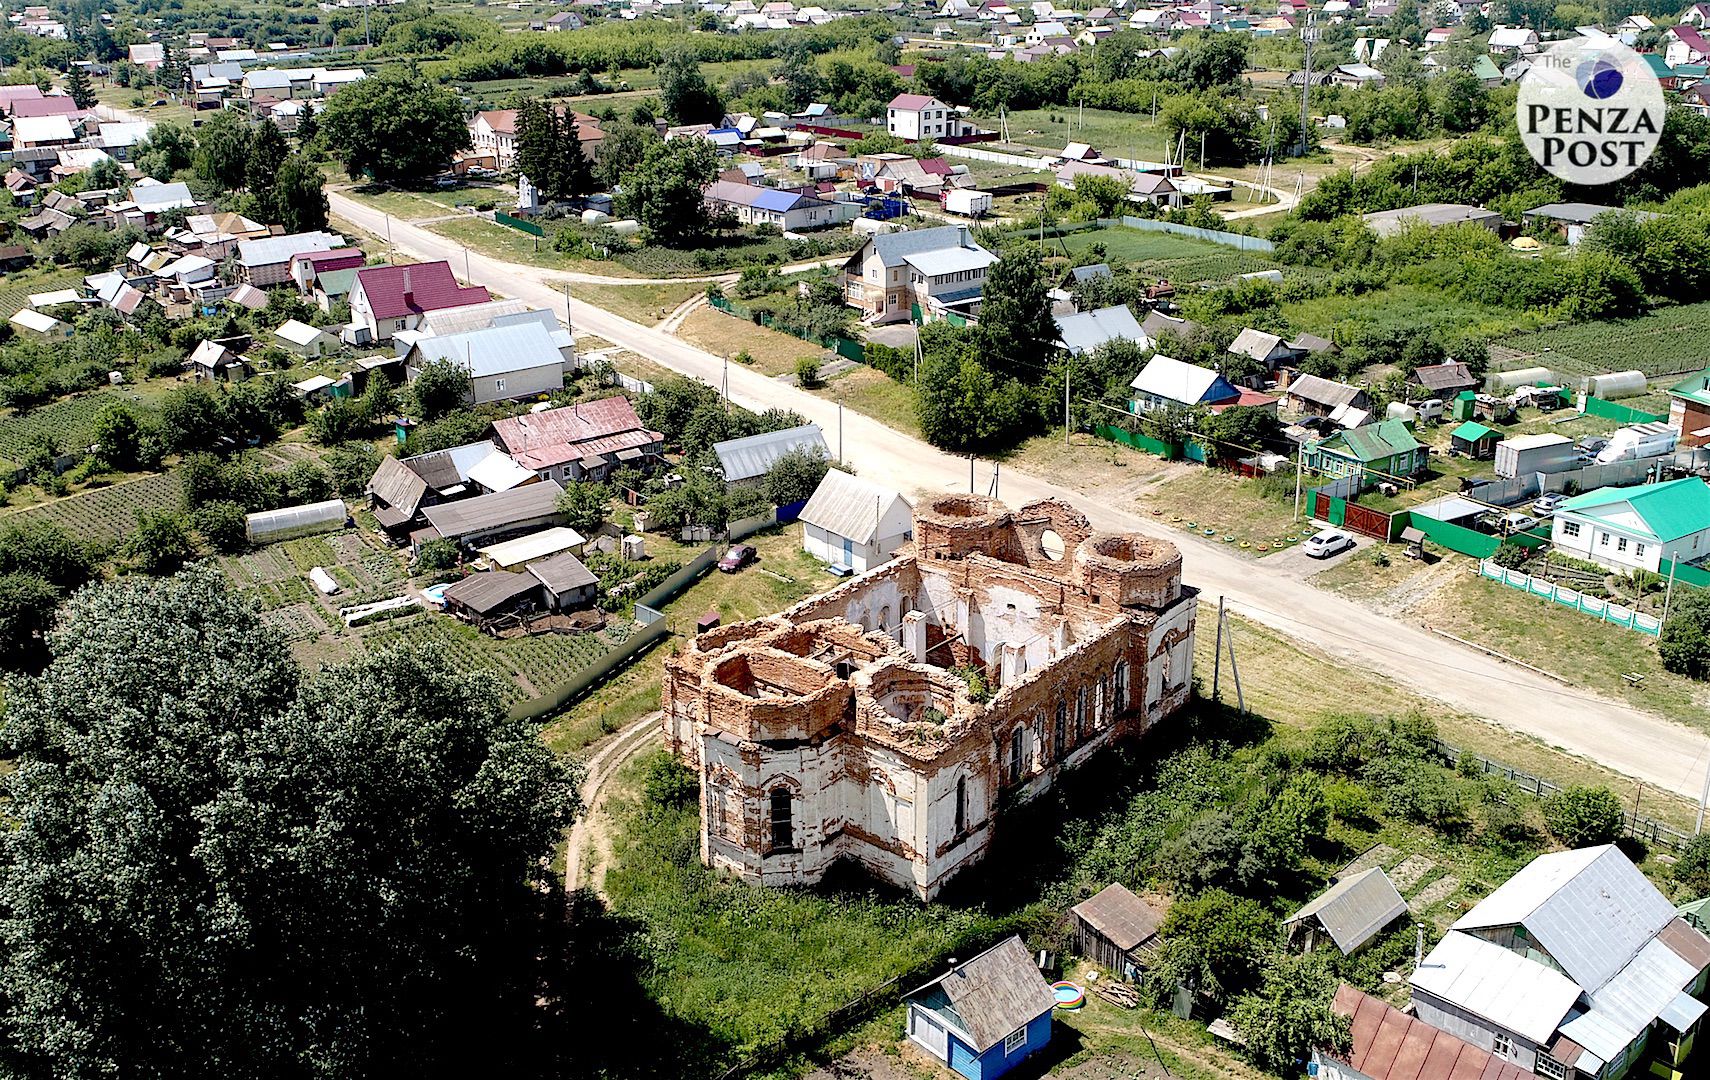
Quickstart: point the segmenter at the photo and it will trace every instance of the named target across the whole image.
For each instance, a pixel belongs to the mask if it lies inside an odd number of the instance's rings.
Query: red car
[[[739,544],[732,546],[718,563],[717,567],[720,571],[728,573],[735,573],[756,559],[757,555],[756,549],[752,545]]]

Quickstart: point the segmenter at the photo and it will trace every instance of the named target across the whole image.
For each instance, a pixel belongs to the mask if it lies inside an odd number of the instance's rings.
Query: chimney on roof
[[[406,307],[414,307],[413,295],[411,271],[406,267],[403,276],[403,302]]]
[[[959,243],[961,247],[966,247],[970,246],[970,242],[969,231],[966,225],[959,226]]]

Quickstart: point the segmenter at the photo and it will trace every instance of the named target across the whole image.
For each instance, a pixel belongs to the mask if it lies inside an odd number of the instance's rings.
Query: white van
[[[1607,464],[1624,460],[1649,457],[1665,454],[1675,449],[1678,439],[1676,431],[1663,422],[1651,422],[1620,428],[1611,435],[1608,443],[1596,456],[1596,464]]]

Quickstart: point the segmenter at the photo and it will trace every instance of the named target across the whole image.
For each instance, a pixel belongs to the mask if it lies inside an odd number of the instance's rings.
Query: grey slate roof
[[[1055,318],[1062,346],[1075,355],[1091,352],[1112,341],[1119,340],[1140,341],[1145,335],[1141,325],[1125,304]]]
[[[453,539],[541,518],[552,514],[563,489],[556,481],[547,480],[538,483],[451,503],[427,507],[422,512],[429,522],[442,536]]]
[[[1077,283],[1095,279],[1108,278],[1112,276],[1112,271],[1109,265],[1104,263],[1098,263],[1089,265],[1073,267],[1070,271],[1070,276]]]
[[[447,588],[444,594],[445,598],[482,615],[492,613],[521,598],[539,586],[538,580],[529,574],[504,571],[489,571],[472,574]]]
[[[527,569],[548,591],[557,595],[596,583],[597,578],[572,552],[565,552],[556,556],[530,564]]]
[[[922,999],[937,1011],[946,1012],[971,1037],[976,1051],[981,1053],[1055,1007],[1054,993],[1041,975],[1019,936],[1013,936],[909,995],[911,999]]]
[[[817,450],[829,458],[829,452],[820,428],[813,423],[798,427],[715,443],[712,448],[719,461],[728,484],[761,477],[784,454],[800,449]]]
[[[1199,324],[1190,320],[1175,318],[1154,310],[1149,312],[1141,322],[1141,327],[1148,338],[1156,341],[1160,334],[1167,333],[1185,337],[1199,329]]]
[[[971,237],[966,227],[953,225],[876,235],[869,240],[882,263],[887,268],[901,265],[907,256],[956,247],[978,247]]]
[[[1407,912],[1407,905],[1381,868],[1371,867],[1363,872],[1347,877],[1291,915],[1285,922],[1288,927],[1315,916],[1345,956],[1354,952],[1392,922]]]
[[[426,492],[427,485],[423,478],[400,460],[388,457],[383,460],[367,484],[367,492],[387,505],[401,512],[407,517],[413,516]]]
[[[322,231],[261,238],[237,242],[236,250],[238,264],[248,267],[262,266],[288,262],[293,255],[305,252],[334,250],[345,246],[343,236]]]
[[[885,513],[901,496],[834,467],[829,470],[800,513],[799,520],[859,544],[872,542]]]

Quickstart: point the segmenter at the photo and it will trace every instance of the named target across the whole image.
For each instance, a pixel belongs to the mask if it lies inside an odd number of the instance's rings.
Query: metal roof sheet
[[[523,467],[501,451],[495,450],[469,470],[469,479],[489,491],[506,491],[520,486],[536,478],[536,474],[531,470]]]
[[[1126,304],[1108,307],[1055,318],[1061,344],[1072,353],[1078,355],[1092,351],[1114,340],[1143,341],[1146,335]]]
[[[1052,990],[1040,974],[1020,937],[1013,936],[909,995],[912,999],[938,991],[972,1040],[976,1052],[983,1052],[1003,1040],[1006,1036],[1043,1015],[1049,1014],[1056,1004]]]
[[[1547,1041],[1580,996],[1580,987],[1560,972],[1466,933],[1450,931],[1415,970],[1410,980],[1413,987],[1540,1044]]]
[[[239,241],[237,245],[237,261],[246,268],[289,262],[294,255],[309,251],[326,251],[344,247],[345,243],[343,236],[321,231]]]
[[[901,266],[907,256],[948,247],[977,246],[971,238],[967,227],[952,225],[882,234],[873,237],[868,241],[885,267]]]
[[[798,520],[860,544],[871,543],[887,511],[900,499],[908,506],[897,491],[885,489],[834,467],[829,470],[801,511]]]
[[[617,396],[502,419],[494,422],[494,431],[501,444],[525,467],[538,470],[589,457],[598,459],[598,455],[642,448],[661,441],[662,435],[646,430],[627,397]]]
[[[935,277],[984,269],[999,261],[999,257],[979,247],[964,247],[956,246],[904,255],[903,261],[924,276]]]
[[[1227,349],[1230,353],[1248,356],[1253,359],[1262,361],[1267,360],[1273,351],[1283,344],[1280,336],[1248,327],[1241,330]]]
[[[1615,1059],[1666,1010],[1670,1010],[1675,998],[1695,980],[1699,971],[1654,937],[1613,977],[1590,996],[1590,1009],[1560,1025],[1563,1034],[1606,1061]]]
[[[1491,1053],[1403,1012],[1344,983],[1335,993],[1331,1010],[1350,1018],[1351,1048],[1344,1060],[1370,1080],[1530,1080],[1531,1075],[1517,1065],[1492,1057]]]
[[[421,361],[446,360],[464,367],[475,379],[542,367],[561,366],[564,358],[548,331],[536,321],[431,337],[418,341],[414,348]]]
[[[1238,396],[1239,391],[1211,369],[1187,363],[1160,353],[1155,355],[1130,383],[1132,389],[1188,405],[1217,402]]]
[[[1710,527],[1710,486],[1693,476],[1661,483],[1605,488],[1569,499],[1558,511],[1579,511],[1626,501],[1659,541],[1668,542]]]
[[[527,574],[499,570],[471,574],[447,588],[443,594],[446,600],[481,614],[492,612],[525,596],[540,585],[537,579]]]
[[[479,552],[499,567],[506,568],[554,555],[581,546],[586,539],[575,530],[566,526],[557,526],[500,543],[479,548]]]
[[[728,484],[760,477],[781,457],[794,450],[816,450],[829,459],[829,451],[820,428],[811,424],[715,443],[712,448],[719,461]]]
[[[1344,955],[1350,955],[1384,928],[1407,912],[1407,905],[1381,868],[1372,867],[1362,872],[1345,878],[1297,911],[1285,921],[1288,926],[1316,916]]]
[[[528,567],[528,571],[551,593],[560,594],[596,583],[598,578],[572,553],[567,551],[549,558],[533,563]]]
[[[1452,928],[1464,931],[1520,924],[1575,982],[1594,994],[1676,916],[1672,905],[1614,845],[1607,845],[1539,856],[1454,923]]]

